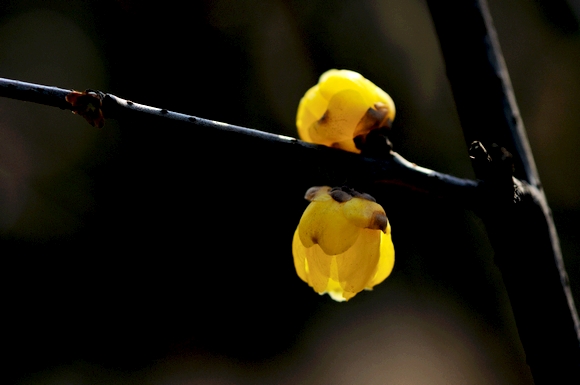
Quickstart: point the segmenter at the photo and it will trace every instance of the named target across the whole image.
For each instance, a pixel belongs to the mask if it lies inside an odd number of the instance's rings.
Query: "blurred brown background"
[[[527,384],[531,382],[501,279],[481,222],[471,211],[393,191],[379,197],[392,225],[397,258],[393,275],[372,292],[363,292],[347,303],[338,304],[313,292],[294,272],[290,247],[292,234],[306,203],[301,196],[313,184],[343,183],[321,175],[319,180],[303,180],[290,159],[272,169],[267,154],[249,154],[245,149],[222,151],[228,145],[196,141],[195,129],[183,131],[139,121],[129,124],[110,121],[99,131],[67,111],[0,98],[0,247],[5,266],[3,304],[7,384],[254,384]],[[420,165],[462,177],[473,177],[426,3],[416,0],[360,1],[194,1],[184,6],[168,1],[145,5],[136,1],[5,1],[0,4],[0,77],[82,90],[95,88],[139,103],[295,137],[294,118],[299,98],[328,68],[347,68],[360,72],[393,96],[397,109],[392,138],[396,151]],[[577,0],[488,1],[541,178],[552,209],[576,301],[580,294],[580,175],[578,171],[580,136],[580,4]]]

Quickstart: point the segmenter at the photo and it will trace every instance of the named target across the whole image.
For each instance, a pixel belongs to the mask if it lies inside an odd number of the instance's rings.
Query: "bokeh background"
[[[206,143],[197,138],[194,130],[143,122],[108,121],[99,131],[68,111],[0,98],[0,247],[3,264],[3,382],[19,384],[386,384],[531,384],[531,380],[504,288],[480,219],[468,210],[392,189],[378,196],[392,224],[397,257],[394,273],[372,292],[363,292],[345,304],[314,293],[294,272],[291,253],[292,234],[305,206],[302,194],[312,185],[336,183],[323,173],[314,181],[303,177],[292,158],[272,164],[268,155],[222,143]],[[1,1],[0,6],[0,77],[76,89],[98,89],[136,102],[270,132],[296,137],[295,111],[301,96],[327,68],[345,68],[358,71],[389,93],[398,109],[391,138],[397,151],[413,162],[456,176],[473,178],[434,30],[424,0],[359,1],[229,0],[145,3],[131,0],[81,1]],[[489,4],[541,178],[552,209],[576,301],[580,285],[580,155],[580,41],[578,1],[489,0]]]

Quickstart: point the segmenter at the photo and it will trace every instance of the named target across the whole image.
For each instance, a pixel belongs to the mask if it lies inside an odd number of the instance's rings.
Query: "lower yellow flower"
[[[328,293],[336,302],[348,300],[364,289],[371,289],[389,276],[394,266],[394,248],[391,237],[391,229],[384,210],[370,195],[359,193],[346,187],[334,188],[323,186],[309,189],[305,198],[311,202],[305,211],[295,232],[292,245],[295,268],[299,277],[320,294]]]

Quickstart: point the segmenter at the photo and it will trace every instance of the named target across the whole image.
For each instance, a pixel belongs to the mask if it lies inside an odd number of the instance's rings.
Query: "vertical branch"
[[[470,0],[466,1],[456,0],[440,2],[429,0],[428,3],[439,39],[446,66],[447,76],[450,82],[466,142],[468,146],[474,141],[481,141],[487,148],[494,142],[506,148],[514,156],[515,172],[514,176],[535,186],[539,185],[536,168],[505,64],[485,0]]]
[[[490,15],[485,0],[453,0],[449,1],[427,0],[438,36],[452,90],[467,144],[470,148],[476,174],[487,187],[486,202],[481,212],[495,255],[496,263],[502,274],[527,360],[536,384],[580,383],[580,327],[550,210],[543,192]],[[502,147],[511,153],[512,160],[507,152],[502,151]]]

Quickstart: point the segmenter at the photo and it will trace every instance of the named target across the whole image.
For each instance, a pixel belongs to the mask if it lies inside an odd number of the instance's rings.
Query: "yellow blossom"
[[[395,104],[388,94],[358,73],[353,71],[332,69],[321,75],[318,84],[309,89],[301,100],[297,112],[296,123],[300,138],[305,141],[338,148],[360,154],[360,149],[356,146],[356,141],[363,141],[371,130],[383,127],[390,127],[395,116]]]
[[[383,209],[369,194],[362,194],[346,187],[334,188],[325,186],[309,188],[305,198],[311,202],[304,212],[294,235],[292,248],[295,267],[299,277],[320,294],[328,293],[336,302],[348,300],[364,289],[370,290],[389,276],[394,266],[394,248],[391,237],[391,228]]]

